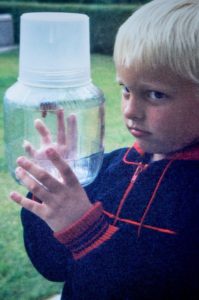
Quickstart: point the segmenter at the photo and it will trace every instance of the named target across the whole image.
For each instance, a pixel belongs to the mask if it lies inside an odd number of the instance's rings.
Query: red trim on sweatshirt
[[[140,222],[139,221],[138,236],[139,236],[141,232],[141,228],[144,227],[144,221],[154,200],[160,185],[168,169],[174,160],[199,160],[199,145],[194,145],[181,150],[180,151],[173,154],[167,156],[167,157],[164,158],[170,160],[164,169],[158,181],[150,199],[147,205]],[[117,221],[120,220],[119,215],[122,209],[122,207],[128,195],[134,184],[135,179],[133,182],[131,181],[128,186],[124,193],[124,194],[120,202],[116,215],[115,215],[113,224],[116,224]],[[141,163],[130,161],[127,159],[128,155],[132,149],[133,148],[142,156],[144,155],[144,151],[140,148],[139,144],[136,142],[133,146],[133,147],[128,149],[125,154],[123,158],[123,161],[128,164],[139,165]],[[137,175],[136,178],[138,177]]]
[[[177,152],[167,157],[170,159],[179,160],[199,160],[199,145],[197,146],[193,146],[185,149],[179,152]]]
[[[142,226],[143,226],[144,221],[151,206],[154,200],[160,185],[165,175],[165,174],[170,166],[172,164],[173,160],[170,160],[164,169],[158,181],[154,190],[150,199],[148,203],[141,219],[140,224],[138,230],[138,236],[140,235]]]
[[[133,165],[137,165],[141,163],[137,162],[136,162],[128,160],[128,154],[132,151],[130,150],[135,149],[142,157],[145,154],[143,150],[141,148],[137,142],[135,142],[132,147],[128,148],[123,158],[123,162],[127,164]]]
[[[136,180],[139,175],[146,167],[146,165],[144,165],[141,163],[139,163],[134,173],[133,174],[133,175],[129,184],[126,189],[120,202],[117,210],[113,224],[114,225],[116,225],[119,215],[125,202],[125,201],[128,196],[128,195],[133,187]]]
[[[137,141],[136,141],[133,146],[138,153],[139,153],[142,157],[145,153],[142,149]]]
[[[61,230],[57,232],[54,232],[54,237],[64,244],[68,244],[72,242],[75,239],[82,235],[88,228],[92,227],[95,222],[99,219],[102,214],[102,203],[100,202],[96,202],[84,215],[70,226]]]
[[[108,240],[118,229],[117,227],[108,224],[102,209],[102,202],[96,202],[89,211],[85,213],[82,218],[71,225],[71,226],[57,232],[54,232],[54,236],[58,241],[66,246],[71,252],[73,256],[76,260],[82,257],[92,250],[96,248],[101,244]]]
[[[75,252],[74,250],[73,255],[74,259],[78,260],[79,259],[91,251],[97,248],[106,241],[110,239],[113,235],[114,234],[118,231],[119,228],[115,227],[116,226],[109,225],[108,230],[92,244],[88,247],[84,249],[80,252]]]
[[[138,165],[138,162],[134,162],[130,161],[127,159],[128,155],[130,152],[134,147],[130,147],[132,148],[128,148],[123,158],[123,162],[127,164],[134,165]]]
[[[191,146],[190,146],[180,150],[174,153],[170,154],[168,154],[165,158],[165,159],[182,160],[199,160],[199,144]],[[144,156],[145,153],[141,148],[138,142],[135,142],[132,147],[128,148],[123,158],[123,162],[124,162],[127,164],[136,165],[140,163],[128,160],[128,154],[132,151],[130,150],[134,149],[141,155],[139,156]]]
[[[166,234],[170,234],[173,235],[177,234],[176,232],[170,229],[163,228],[150,225],[144,224],[142,224],[142,227],[156,231],[161,232]],[[122,218],[118,217],[118,221],[128,224],[138,227],[140,226],[140,222],[139,222],[129,219]],[[114,219],[115,219],[115,215],[110,213],[110,212],[103,210],[104,214],[108,216],[109,218]]]

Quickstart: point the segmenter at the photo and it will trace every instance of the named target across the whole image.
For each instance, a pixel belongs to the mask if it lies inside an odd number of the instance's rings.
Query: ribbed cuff
[[[103,212],[102,202],[96,202],[91,208],[91,209],[82,216],[82,218],[74,223],[69,227],[60,231],[54,233],[54,237],[61,243],[63,244],[71,251],[74,258],[78,259],[85,255],[92,250],[96,248],[105,241],[109,239],[117,230],[119,228],[109,225]]]

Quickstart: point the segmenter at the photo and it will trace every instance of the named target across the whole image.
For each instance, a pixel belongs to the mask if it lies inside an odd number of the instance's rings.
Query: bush
[[[148,2],[151,0],[58,0],[60,1],[52,0],[36,0],[38,1],[32,0],[23,0],[23,2],[29,2],[48,3],[71,3],[88,4],[122,4],[120,3],[127,4],[143,4]],[[17,2],[17,0],[7,0],[7,2]],[[6,1],[4,0],[0,0],[0,2]]]
[[[79,4],[48,4],[32,2],[32,3],[19,2],[15,3],[15,2],[10,3],[1,1],[0,4],[0,14],[7,13],[11,14],[13,18],[15,37],[15,43],[19,42],[20,15],[27,12],[51,11],[62,12],[69,12],[82,13],[87,14],[90,18],[90,32],[91,48],[91,52],[107,54],[112,54],[114,41],[117,30],[122,23],[137,9],[138,5],[106,5],[106,6],[90,4],[91,5]]]

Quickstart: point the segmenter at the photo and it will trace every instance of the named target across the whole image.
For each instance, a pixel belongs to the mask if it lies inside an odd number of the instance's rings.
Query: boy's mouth
[[[134,127],[132,128],[128,128],[131,133],[134,137],[140,138],[151,134],[147,131]]]

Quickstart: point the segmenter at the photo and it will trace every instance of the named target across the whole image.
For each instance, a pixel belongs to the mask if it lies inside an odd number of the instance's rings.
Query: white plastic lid
[[[72,13],[62,13],[47,12],[43,13],[26,13],[21,16],[20,45],[19,70],[19,81],[30,85],[50,87],[64,87],[84,85],[91,81],[90,74],[90,52],[89,29],[89,20],[88,15]]]

